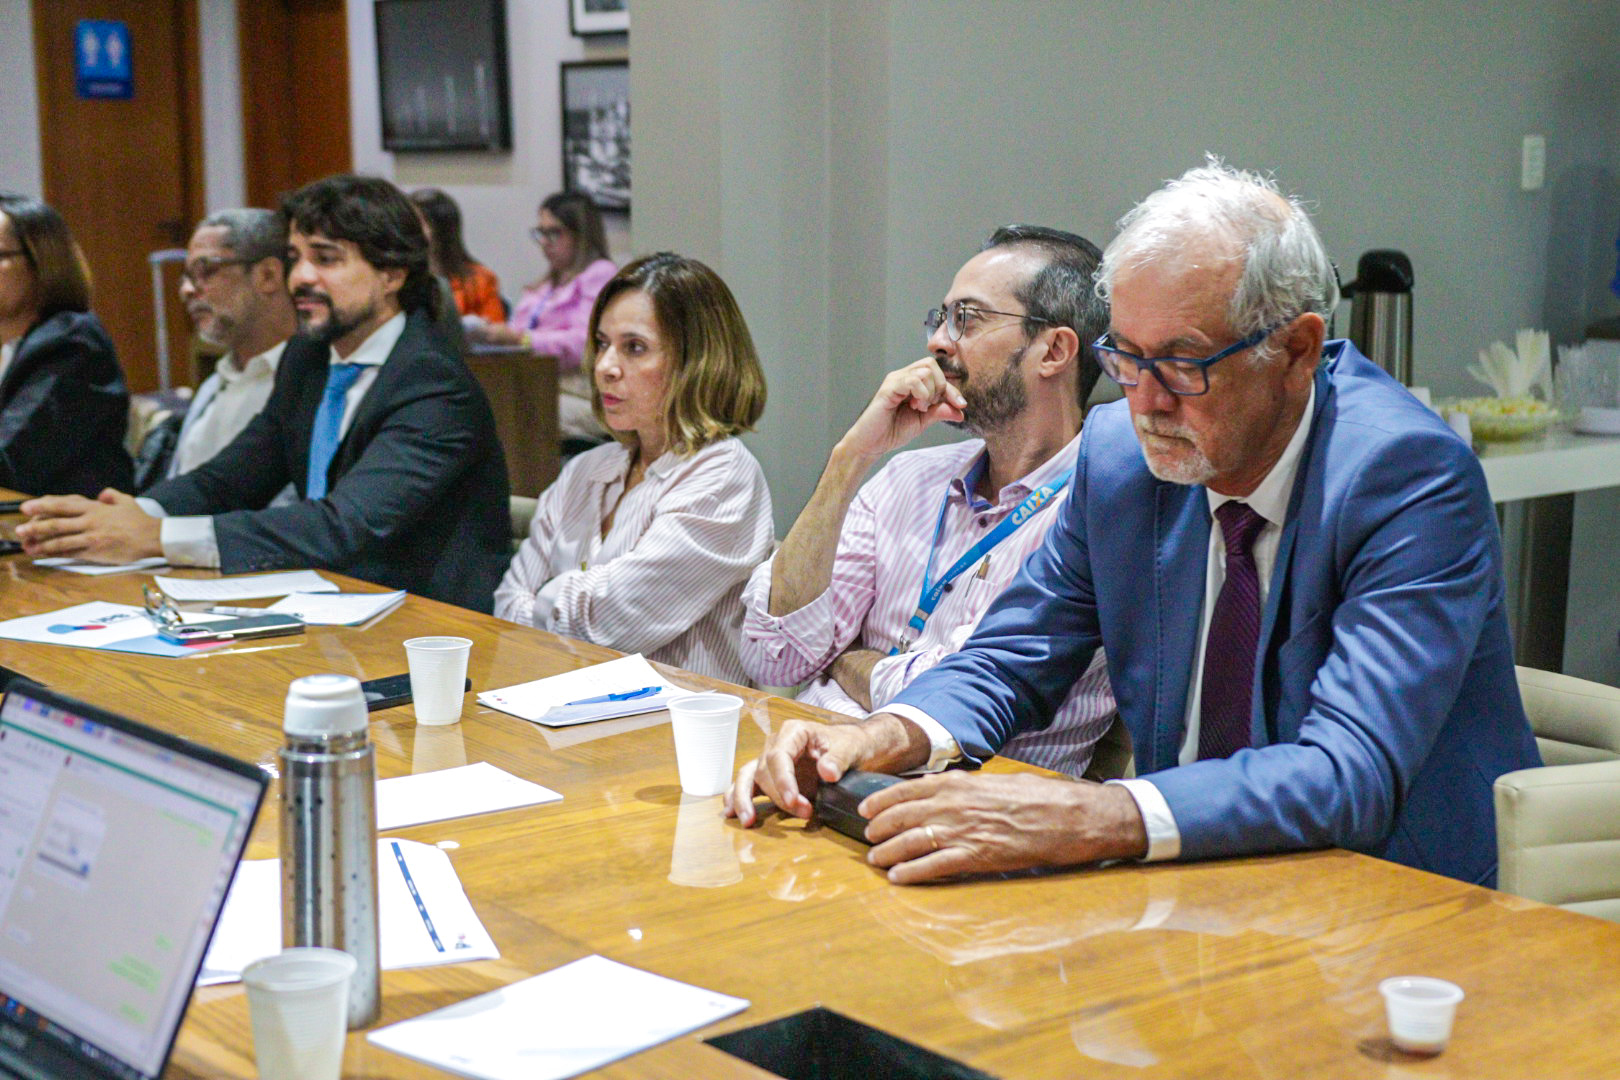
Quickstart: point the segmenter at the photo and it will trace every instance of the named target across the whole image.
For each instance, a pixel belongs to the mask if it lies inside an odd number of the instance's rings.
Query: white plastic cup
[[[719,693],[702,693],[669,701],[668,707],[675,744],[678,770],[682,791],[687,795],[705,797],[722,794],[730,787],[742,704],[742,700],[734,695]]]
[[[347,1006],[350,982],[358,964],[353,956],[338,949],[291,948],[248,965],[241,976],[249,1002],[255,1056],[260,1080],[339,1080],[347,1027]]]
[[[1417,1054],[1439,1054],[1449,1041],[1457,1005],[1464,999],[1464,991],[1454,983],[1436,978],[1416,976],[1385,978],[1378,987],[1385,1000],[1391,1041],[1400,1049]]]
[[[461,637],[437,636],[413,638],[404,642],[408,665],[415,715],[418,723],[428,725],[448,725],[458,722],[461,716],[468,659],[472,641]]]

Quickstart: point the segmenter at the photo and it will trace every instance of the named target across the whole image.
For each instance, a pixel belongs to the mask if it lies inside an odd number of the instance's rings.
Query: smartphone
[[[26,500],[19,499],[17,500],[0,500],[0,515],[12,515],[20,513],[20,509],[22,505]]]
[[[302,634],[306,625],[298,618],[277,614],[271,615],[233,618],[203,623],[192,623],[159,630],[158,636],[165,641],[176,644],[192,644]]]
[[[363,681],[361,687],[369,712],[412,702],[412,697],[409,673],[403,674]],[[464,692],[471,689],[470,679],[464,679]]]
[[[19,541],[12,539],[0,539],[0,556],[16,554],[22,553],[23,547]]]
[[[869,795],[901,781],[902,777],[855,770],[850,770],[837,783],[820,785],[815,799],[815,811],[817,818],[830,827],[862,843],[870,843],[864,835],[868,820],[858,814],[857,807]]]

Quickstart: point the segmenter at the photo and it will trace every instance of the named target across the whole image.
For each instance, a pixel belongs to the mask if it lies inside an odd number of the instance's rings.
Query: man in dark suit
[[[1123,858],[1202,858],[1341,846],[1483,885],[1495,882],[1494,778],[1540,762],[1516,688],[1494,511],[1476,458],[1436,416],[1346,342],[1324,343],[1324,317],[1336,301],[1327,254],[1302,208],[1261,178],[1213,162],[1156,192],[1128,216],[1104,256],[1098,285],[1112,301],[1110,332],[1095,344],[1104,369],[1124,387],[1126,401],[1094,409],[1083,431],[1071,496],[1047,537],[962,649],[919,678],[880,714],[858,725],[823,726],[791,720],[772,734],[759,761],[743,767],[728,801],[731,812],[751,824],[755,785],[786,810],[808,817],[814,788],[852,767],[892,772],[984,761],[1015,733],[1041,728],[1099,646],[1136,749],[1139,778],[1105,785],[952,772],[899,783],[864,800],[873,861],[897,882]]]
[[[29,552],[119,563],[161,554],[174,565],[215,566],[228,573],[307,567],[326,568],[480,610],[491,610],[493,590],[509,559],[508,481],[488,402],[471,374],[432,328],[434,291],[424,235],[410,202],[390,182],[338,175],[308,185],[283,201],[289,228],[290,288],[301,331],[286,348],[267,407],[216,457],[188,474],[159,483],[140,499],[108,490],[96,501],[70,496],[34,499],[22,509],[33,519],[17,529]],[[289,482],[301,498],[290,505],[268,506]]]

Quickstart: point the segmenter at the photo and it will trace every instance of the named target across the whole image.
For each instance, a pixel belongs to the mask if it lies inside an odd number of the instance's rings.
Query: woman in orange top
[[[415,191],[410,196],[420,212],[429,239],[431,264],[434,272],[448,280],[460,315],[478,315],[487,322],[500,323],[505,321],[506,315],[495,274],[471,257],[463,242],[461,217],[458,206],[452,198],[439,189],[428,188]]]

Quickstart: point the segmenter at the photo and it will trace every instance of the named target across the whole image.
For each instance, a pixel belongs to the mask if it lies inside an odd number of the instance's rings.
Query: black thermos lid
[[[1374,249],[1363,253],[1358,261],[1357,280],[1344,287],[1343,292],[1347,297],[1359,292],[1408,293],[1412,290],[1414,277],[1411,262],[1406,253],[1392,249]]]

